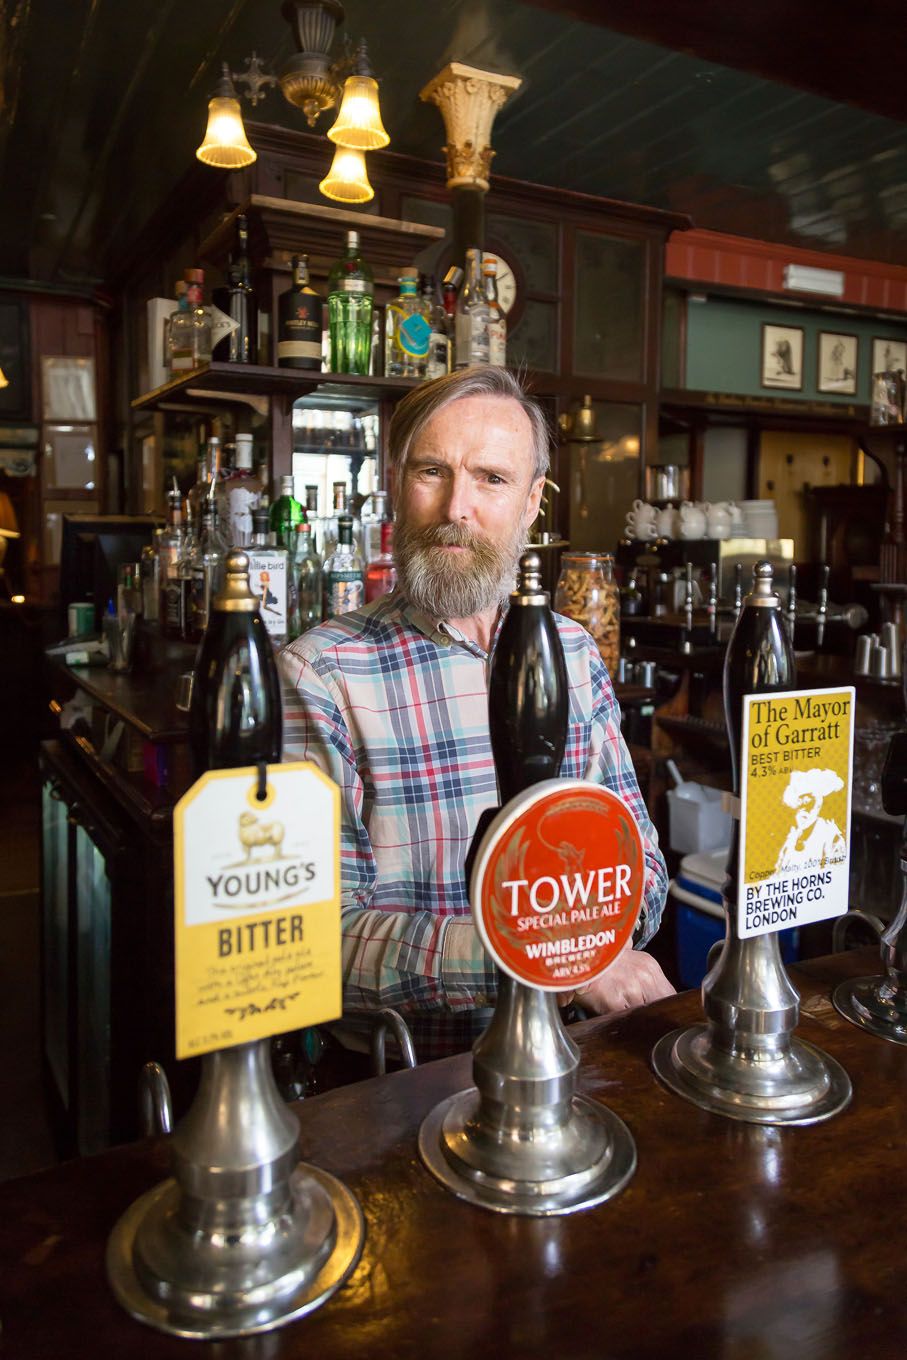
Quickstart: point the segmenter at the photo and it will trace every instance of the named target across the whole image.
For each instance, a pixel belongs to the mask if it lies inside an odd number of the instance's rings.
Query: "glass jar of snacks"
[[[581,553],[564,553],[561,562],[561,571],[557,584],[554,601],[554,609],[584,626],[595,641],[610,675],[616,677],[620,646],[620,600],[618,587],[613,579],[613,560],[611,554]]]

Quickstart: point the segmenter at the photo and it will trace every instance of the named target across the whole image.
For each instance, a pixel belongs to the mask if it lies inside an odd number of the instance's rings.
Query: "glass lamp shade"
[[[235,98],[215,95],[209,102],[207,127],[203,141],[195,154],[203,163],[219,168],[238,169],[253,163],[257,158],[257,154],[248,142],[241,116],[239,101]]]
[[[354,73],[346,79],[341,104],[336,121],[327,133],[328,138],[338,145],[363,151],[377,149],[389,145],[390,139],[383,125],[378,98],[378,84],[374,77]]]
[[[9,381],[1,367],[0,369],[0,389],[5,388],[9,386]]]
[[[342,146],[338,146],[328,175],[319,184],[320,191],[327,197],[336,201],[352,203],[363,203],[371,200],[374,196],[374,191],[369,181],[363,152]]]

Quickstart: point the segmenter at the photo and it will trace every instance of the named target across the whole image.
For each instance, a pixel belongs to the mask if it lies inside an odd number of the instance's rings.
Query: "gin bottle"
[[[328,285],[329,339],[330,367],[331,372],[368,374],[371,354],[373,297],[374,287],[372,270],[361,257],[359,251],[359,232],[350,229],[347,233],[347,244],[343,255],[334,264],[329,274]]]
[[[252,541],[248,548],[250,588],[258,600],[261,617],[274,644],[280,646],[288,639],[288,607],[290,600],[288,588],[289,555],[286,548],[269,544],[269,522],[267,509],[257,509],[252,514],[253,526]]]
[[[181,606],[181,596],[178,569],[185,539],[182,497],[174,477],[173,489],[167,494],[167,523],[158,545],[158,578],[160,594],[159,619],[161,629],[165,636],[172,639],[180,639],[183,634]]]
[[[298,616],[298,630],[301,634],[322,621],[322,562],[313,544],[311,524],[296,525],[297,546],[294,565]]]
[[[358,609],[364,602],[364,585],[362,560],[353,544],[353,521],[351,515],[345,513],[338,516],[338,542],[331,556],[325,561],[323,575],[323,614],[326,619]]]
[[[276,545],[283,548],[288,552],[295,549],[295,529],[297,524],[305,522],[306,516],[305,510],[294,494],[294,479],[291,473],[281,476],[281,490],[279,496],[270,507],[270,529],[274,533]]]

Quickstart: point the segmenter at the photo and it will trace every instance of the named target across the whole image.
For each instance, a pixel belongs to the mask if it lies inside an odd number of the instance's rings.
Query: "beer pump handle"
[[[743,606],[742,573],[742,564],[738,561],[735,565],[734,606],[735,617],[739,617]]]
[[[491,743],[502,805],[539,780],[554,778],[558,775],[566,746],[568,719],[568,684],[563,649],[546,592],[541,587],[541,557],[530,550],[520,557],[518,588],[510,595],[510,606],[499,635],[492,662],[489,686],[489,716]]]

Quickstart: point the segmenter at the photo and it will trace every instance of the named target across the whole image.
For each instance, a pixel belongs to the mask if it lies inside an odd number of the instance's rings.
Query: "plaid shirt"
[[[489,654],[454,628],[418,612],[398,592],[316,627],[284,649],[279,659],[284,691],[284,759],[312,759],[341,786],[344,1039],[358,1047],[354,1012],[392,1006],[407,1018],[421,1061],[466,1049],[487,1025],[496,994],[495,970],[472,925],[463,864],[481,811],[499,802],[488,724]],[[667,886],[666,868],[619,728],[620,712],[607,671],[589,634],[573,621],[556,616],[569,676],[569,731],[561,775],[600,782],[621,796],[635,814],[645,841],[646,885],[638,946],[647,942],[658,928]]]

